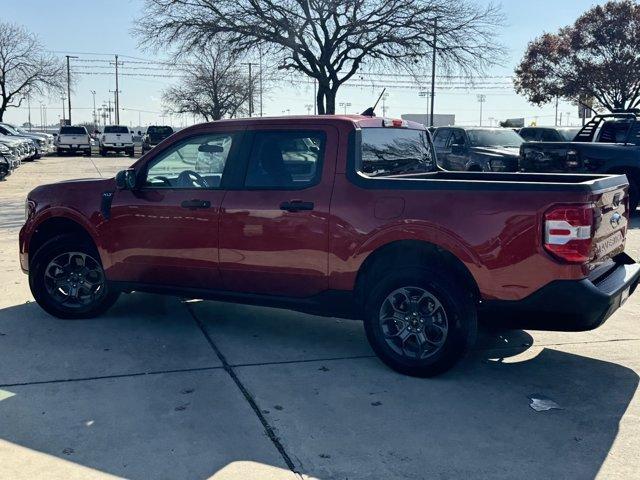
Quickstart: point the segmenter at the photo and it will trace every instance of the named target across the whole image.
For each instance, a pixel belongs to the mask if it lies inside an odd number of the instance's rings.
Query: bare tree
[[[181,70],[184,75],[183,80],[178,84],[170,87],[163,92],[163,100],[168,110],[177,113],[187,113],[199,115],[209,121],[246,114],[248,110],[248,102],[251,91],[256,92],[256,78],[252,78],[251,88],[239,56],[233,52],[219,45],[210,45],[200,52],[189,57],[188,61],[182,64]]]
[[[318,81],[317,104],[319,113],[335,113],[336,94],[341,85],[351,79],[365,62],[370,66],[377,63],[404,66],[422,61],[431,55],[435,29],[438,60],[445,65],[454,65],[467,74],[496,63],[502,49],[495,41],[495,33],[502,20],[500,8],[492,3],[482,8],[468,0],[146,0],[146,13],[135,30],[144,45],[162,49],[168,44],[175,46],[181,52],[189,51],[219,36],[228,37],[229,45],[237,51],[252,51],[260,46],[277,62],[278,68],[300,72]]]
[[[52,55],[45,52],[37,37],[23,27],[13,24],[0,22],[0,121],[2,121],[4,114],[9,107],[18,108],[28,96],[41,95],[48,91],[62,89],[64,79],[62,62]]]
[[[517,92],[525,96],[532,104],[543,105],[559,97],[574,101],[586,98],[594,98],[599,105],[609,110],[634,108],[640,106],[640,35],[640,6],[631,0],[611,1],[588,10],[576,20],[575,24],[561,29],[556,33],[546,33],[529,43],[527,50],[520,64],[516,69],[515,86]]]

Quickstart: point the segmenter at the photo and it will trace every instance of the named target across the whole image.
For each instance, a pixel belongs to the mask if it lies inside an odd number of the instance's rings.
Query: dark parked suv
[[[173,127],[167,126],[149,126],[142,140],[142,149],[143,153],[144,153],[150,150],[165,139],[174,133]]]
[[[474,127],[441,127],[436,129],[433,138],[434,146],[436,151],[438,164],[446,170],[459,171],[512,172],[518,170],[518,160],[519,148],[523,141],[521,137],[511,129]]]
[[[617,112],[596,116],[585,125],[571,141],[557,142],[528,142],[523,145],[520,152],[520,170],[528,172],[593,173],[625,174],[629,182],[630,200],[630,211],[636,211],[640,198],[640,111],[635,110],[627,112]]]

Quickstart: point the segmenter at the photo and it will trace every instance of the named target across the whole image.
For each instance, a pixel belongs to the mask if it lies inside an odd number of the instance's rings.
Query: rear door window
[[[256,131],[249,159],[245,181],[245,187],[256,189],[281,189],[285,190],[305,188],[318,183],[322,169],[322,162],[325,146],[325,133],[320,131]]]
[[[359,171],[368,176],[377,176],[431,172],[437,170],[435,159],[427,132],[423,130],[419,130],[377,127],[379,128],[362,128],[361,157]]]

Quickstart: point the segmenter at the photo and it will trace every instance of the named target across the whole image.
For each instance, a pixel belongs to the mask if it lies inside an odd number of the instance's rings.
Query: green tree
[[[516,76],[514,82],[516,91],[526,97],[532,104],[541,105],[554,101],[556,97],[578,102],[581,98],[593,98],[598,105],[609,110],[634,108],[640,105],[640,6],[630,0],[608,2],[592,8],[579,17],[573,25],[562,28],[556,33],[547,33],[530,42],[524,57],[515,72]]]

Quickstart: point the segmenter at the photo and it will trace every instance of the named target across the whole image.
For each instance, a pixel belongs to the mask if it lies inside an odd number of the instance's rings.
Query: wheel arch
[[[66,216],[51,216],[41,221],[34,229],[30,237],[28,246],[29,258],[32,259],[40,247],[50,239],[59,235],[73,235],[81,239],[89,242],[95,247],[97,252],[99,253],[98,245],[93,236],[88,229],[79,222]]]
[[[480,290],[474,277],[466,265],[453,253],[449,250],[430,242],[422,240],[395,240],[378,247],[369,254],[361,265],[356,276],[354,294],[358,303],[362,306],[366,292],[370,290],[373,282],[390,265],[394,268],[401,268],[404,266],[435,265],[450,270],[461,281],[465,284],[475,301],[480,301]]]

